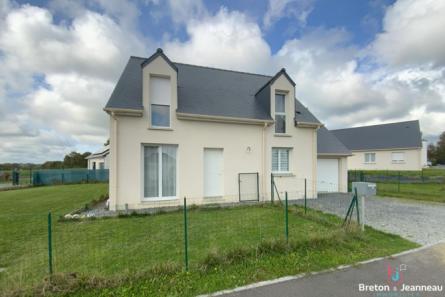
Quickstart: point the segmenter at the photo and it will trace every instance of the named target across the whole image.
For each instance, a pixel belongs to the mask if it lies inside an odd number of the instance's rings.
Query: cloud
[[[314,4],[315,0],[268,0],[268,9],[263,19],[263,24],[265,28],[269,28],[276,21],[284,17],[291,18],[297,21],[300,26],[305,27],[307,19],[313,9]]]
[[[164,45],[166,52],[173,60],[182,62],[210,66],[222,67],[247,71],[265,71],[271,55],[270,49],[267,43],[262,37],[261,31],[258,25],[249,19],[242,13],[234,11],[230,12],[222,7],[216,15],[207,17],[200,20],[191,20],[187,25],[188,41],[182,42],[177,40],[169,41]]]
[[[385,63],[398,66],[414,65],[430,63],[437,67],[445,66],[445,40],[444,36],[445,20],[445,1],[437,0],[426,0],[422,1],[408,0],[399,0],[387,9],[383,22],[383,32],[378,35],[371,48],[377,59]]]
[[[131,29],[128,23],[121,22],[123,15],[116,18],[81,7],[70,21],[55,22],[54,16],[50,10],[30,5],[20,6],[7,6],[0,31],[0,113],[0,134],[2,146],[0,148],[0,162],[15,160],[39,162],[50,159],[60,159],[64,153],[80,148],[96,149],[108,138],[107,116],[102,110],[129,56],[133,54],[144,55],[148,52],[146,48],[146,39],[140,39],[139,34]],[[12,150],[14,144],[14,154]]]
[[[420,7],[416,2],[400,0],[386,9],[382,32],[365,48],[359,48],[352,43],[350,34],[343,28],[305,28],[298,37],[286,40],[278,52],[272,53],[259,24],[242,12],[220,7],[214,14],[208,11],[202,1],[167,2],[150,1],[150,5],[165,5],[174,25],[185,29],[187,36],[177,39],[176,28],[159,27],[166,39],[155,43],[161,44],[168,56],[174,61],[274,75],[280,68],[285,67],[296,83],[296,95],[306,105],[330,128],[336,128],[420,118],[422,129],[426,136],[439,134],[445,125],[445,71],[442,27],[443,1],[426,1]],[[108,138],[107,116],[102,110],[129,56],[134,55],[148,56],[154,50],[149,36],[143,36],[137,24],[139,12],[133,2],[118,5],[101,0],[72,2],[63,0],[55,0],[46,8],[0,2],[0,162],[17,161],[41,161],[60,158],[71,150],[96,149]],[[313,1],[271,1],[263,22],[263,29],[282,18],[292,18],[304,26],[306,18],[313,6]]]

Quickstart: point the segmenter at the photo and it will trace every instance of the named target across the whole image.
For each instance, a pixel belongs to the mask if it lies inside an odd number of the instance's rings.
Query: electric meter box
[[[357,189],[357,193],[359,197],[365,196],[366,197],[375,196],[377,188],[375,183],[363,182],[352,182],[352,191],[353,195],[355,193],[355,189]]]

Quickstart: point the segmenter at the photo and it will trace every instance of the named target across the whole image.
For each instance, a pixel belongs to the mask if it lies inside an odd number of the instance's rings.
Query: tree
[[[436,146],[433,144],[429,144],[427,150],[427,159],[433,164],[431,165],[435,165],[437,164],[436,151]]]
[[[85,158],[91,154],[90,152],[86,152],[82,154],[74,151],[64,157],[64,159],[63,164],[64,168],[86,168],[87,166],[87,161]]]
[[[445,130],[439,137],[438,143],[434,144],[430,144],[428,147],[428,158],[432,163],[433,165],[440,164],[445,164]]]
[[[445,164],[445,130],[440,136],[438,141],[436,145],[436,150],[435,154],[436,158],[438,164]]]

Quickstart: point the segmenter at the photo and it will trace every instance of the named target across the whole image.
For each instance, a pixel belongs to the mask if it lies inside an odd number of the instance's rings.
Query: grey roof
[[[318,155],[339,155],[337,156],[344,155],[352,155],[351,151],[340,141],[336,138],[334,134],[325,127],[324,126],[317,130],[317,151]]]
[[[422,147],[421,133],[420,131],[419,120],[409,121],[386,124],[367,126],[345,129],[331,130],[339,140],[345,144],[350,150],[386,149],[405,148],[417,148]]]
[[[97,152],[91,154],[84,159],[90,159],[98,157],[103,157],[109,154],[109,147],[108,145],[106,146],[101,150]]]
[[[351,155],[351,151],[340,141],[336,138],[334,134],[325,127],[321,126],[317,131],[317,154],[320,155],[346,156]],[[320,123],[320,121],[310,112],[308,108],[304,106],[301,102],[296,99],[296,122],[313,123]]]
[[[109,99],[105,107],[106,108],[114,108],[142,110],[143,109],[142,100],[142,71],[141,64],[147,59],[136,57],[130,57],[130,58]]]
[[[264,120],[271,120],[268,87],[279,75],[284,74],[294,86],[295,84],[282,68],[275,76],[271,76],[199,66],[172,62],[159,50],[149,58],[131,57],[128,62],[104,109],[120,109],[143,110],[142,99],[142,67],[160,55],[178,72],[178,105],[177,112],[201,115],[220,116]],[[296,108],[296,117],[299,121],[319,123],[312,115],[307,113],[307,109],[297,101]]]
[[[271,120],[270,113],[269,86],[279,75],[284,74],[294,86],[295,84],[283,68],[274,76],[255,74],[172,62],[159,50],[149,58],[134,57],[130,58],[105,108],[143,110],[142,99],[142,66],[159,56],[165,59],[178,73],[178,107],[177,112],[203,115],[226,116],[252,119]],[[350,151],[343,146],[325,127],[318,130],[318,150],[319,154],[344,155],[349,155]],[[322,124],[299,100],[295,99],[295,121],[298,122]]]
[[[295,121],[297,122],[310,123],[322,124],[321,123],[308,109],[308,108],[303,105],[299,100],[295,99]]]
[[[231,71],[179,63],[175,63],[178,69],[178,107],[177,112],[204,115],[220,116],[266,120],[272,120],[270,113],[255,97],[257,90],[267,83],[272,78],[269,76]]]

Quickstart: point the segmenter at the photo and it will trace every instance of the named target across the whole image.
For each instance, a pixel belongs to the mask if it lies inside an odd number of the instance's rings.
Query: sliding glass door
[[[173,145],[148,145],[144,147],[144,198],[176,198],[176,186],[177,164],[176,160],[177,146]]]

